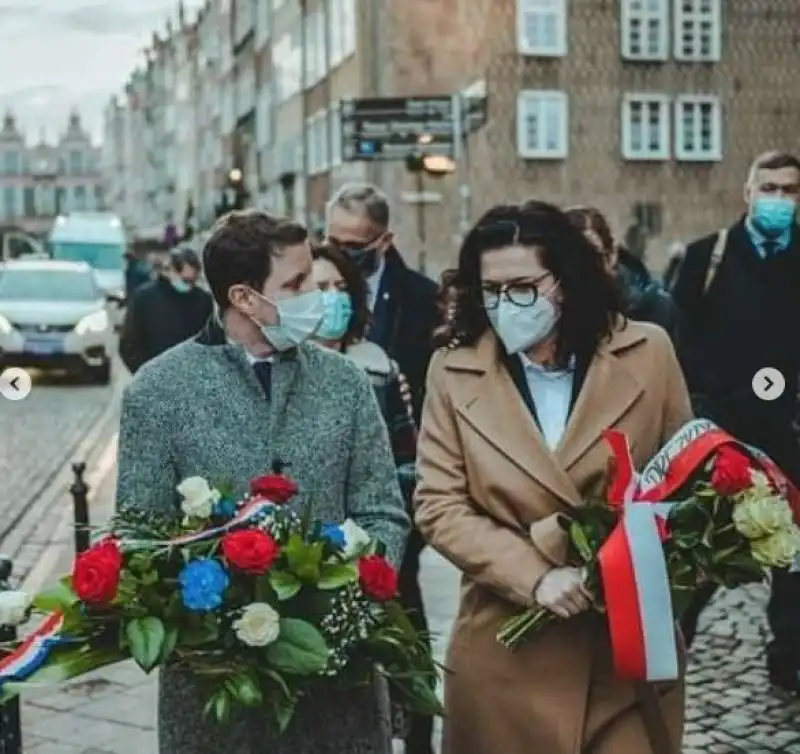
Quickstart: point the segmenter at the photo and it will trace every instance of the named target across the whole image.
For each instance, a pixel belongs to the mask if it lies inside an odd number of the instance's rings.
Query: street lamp
[[[243,173],[241,169],[237,168],[232,168],[229,173],[228,177],[231,184],[237,184],[241,182],[243,177]]]

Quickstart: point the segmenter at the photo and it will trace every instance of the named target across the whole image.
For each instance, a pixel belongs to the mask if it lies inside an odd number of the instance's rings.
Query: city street
[[[17,527],[5,537],[2,549],[15,558],[15,580],[35,589],[70,567],[73,537],[67,523],[71,511],[66,491],[71,480],[70,461],[82,458],[90,463],[87,477],[93,487],[89,510],[92,523],[101,523],[110,513],[113,497],[115,443],[119,390],[126,377],[120,376],[112,387],[83,386],[65,380],[35,378],[33,390],[26,400],[0,403],[0,433],[10,440],[0,466],[6,481],[4,525]],[[797,726],[800,704],[768,689],[762,660],[767,634],[763,611],[768,590],[760,585],[720,595],[705,615],[690,669],[688,721],[683,754],[762,754],[766,752],[800,754],[800,731]],[[155,720],[155,678],[147,678],[133,665],[123,665],[74,682],[64,688],[31,694],[23,704],[25,754],[149,754],[156,751]],[[452,567],[430,551],[424,557],[424,589],[440,659],[443,655],[457,599],[457,575]]]

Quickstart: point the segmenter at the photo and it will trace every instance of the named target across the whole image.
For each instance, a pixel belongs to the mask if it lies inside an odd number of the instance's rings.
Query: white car
[[[0,263],[0,365],[52,369],[63,369],[85,375],[98,383],[107,384],[111,377],[111,356],[114,346],[114,329],[109,313],[109,299],[98,283],[94,271],[87,263],[49,260],[28,259]]]

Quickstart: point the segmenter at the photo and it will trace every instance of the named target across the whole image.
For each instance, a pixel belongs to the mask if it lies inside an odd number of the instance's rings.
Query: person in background
[[[289,504],[297,513],[310,512],[319,520],[341,524],[349,517],[385,547],[388,560],[398,567],[410,523],[397,482],[387,433],[368,379],[353,363],[308,341],[322,320],[323,308],[312,274],[312,255],[303,225],[255,211],[234,211],[217,221],[203,250],[205,274],[218,311],[199,335],[144,365],[125,389],[122,406],[116,500],[119,508],[179,518],[178,483],[189,476],[228,480],[234,496],[246,493],[248,480],[284,465],[300,490]],[[263,709],[241,710],[223,727],[204,716],[205,695],[202,684],[172,664],[160,672],[158,710],[159,751],[163,754],[384,754],[390,738],[386,679],[351,689],[321,682],[300,698],[291,721],[282,733]]]
[[[559,524],[563,516],[606,491],[609,453],[602,434],[611,427],[627,433],[639,468],[691,417],[689,399],[674,349],[662,328],[626,320],[619,293],[596,252],[560,209],[540,201],[496,206],[486,213],[464,239],[460,253],[457,282],[460,292],[451,346],[436,353],[431,366],[419,440],[415,522],[429,543],[462,572],[460,603],[446,661],[443,754],[653,754],[679,751],[684,719],[684,677],[670,684],[638,684],[615,674],[606,619],[592,611],[582,570],[567,564],[567,533]],[[536,605],[566,619],[530,638],[515,654],[496,640],[497,631],[513,612]]]
[[[609,223],[605,217],[598,209],[591,207],[575,207],[567,210],[566,215],[601,255],[606,269],[616,280],[626,306],[626,313],[632,320],[655,323],[665,329],[674,343],[677,341],[679,312],[670,295],[658,281],[654,280],[641,260],[615,242]]]
[[[170,253],[168,266],[156,280],[140,286],[128,301],[120,339],[119,349],[120,357],[133,374],[144,364],[170,348],[194,336],[201,330],[212,313],[213,303],[210,294],[196,285],[201,271],[201,263],[197,254],[189,249],[177,249]]]
[[[128,302],[139,288],[152,280],[153,270],[149,264],[132,251],[126,251],[125,256],[126,263],[125,270],[125,297]]]
[[[416,451],[416,429],[407,381],[397,365],[380,346],[364,338],[370,315],[367,306],[366,286],[357,268],[340,250],[329,245],[313,247],[313,277],[322,294],[325,314],[314,338],[317,342],[346,356],[362,369],[371,380],[388,429],[400,481],[410,506],[410,482],[413,482]]]
[[[671,293],[683,313],[680,355],[697,416],[710,419],[743,442],[756,446],[769,455],[795,484],[800,484],[800,450],[793,423],[800,370],[800,339],[796,331],[800,317],[800,239],[797,226],[797,205],[800,198],[800,159],[791,154],[770,151],[757,158],[749,170],[744,190],[747,213],[730,227],[688,244]],[[800,693],[800,573],[774,569],[767,616],[774,637],[767,649],[767,667],[772,684]],[[767,367],[779,370],[786,382],[784,391],[765,401],[756,395],[759,370]],[[716,589],[711,585],[700,592],[681,622],[688,642],[694,637],[699,615]]]
[[[367,305],[371,316],[365,338],[384,349],[407,379],[415,422],[419,422],[424,396],[426,375],[433,350],[433,333],[440,320],[438,304],[438,287],[435,282],[407,266],[395,245],[390,223],[390,209],[387,197],[374,186],[359,184],[346,184],[331,198],[327,210],[327,242],[343,252],[358,268],[367,286]],[[419,582],[420,556],[425,544],[417,531],[412,530],[400,574],[400,593],[406,605],[414,606],[412,615],[418,630],[427,633],[428,629]],[[406,742],[406,754],[432,754],[433,719],[428,717],[414,717],[411,722],[411,730]]]

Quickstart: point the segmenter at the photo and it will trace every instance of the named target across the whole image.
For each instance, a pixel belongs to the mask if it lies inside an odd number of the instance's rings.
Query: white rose
[[[206,480],[201,477],[189,477],[181,482],[176,489],[183,499],[181,506],[182,512],[189,518],[202,519],[210,517],[215,503],[221,498],[220,493],[216,490],[212,489]]]
[[[759,497],[768,497],[775,494],[774,488],[767,475],[763,472],[753,468],[750,468],[750,477],[753,484],[751,490],[753,494]]]
[[[343,554],[346,559],[351,559],[361,554],[372,541],[370,535],[353,521],[348,517],[340,527],[345,540],[345,545],[343,549]]]
[[[267,603],[252,603],[243,609],[242,616],[233,623],[234,630],[239,640],[248,646],[261,647],[266,646],[276,641],[280,634],[280,614]]]
[[[27,616],[27,612],[32,602],[32,597],[26,593],[21,591],[0,591],[0,626],[16,626],[23,622]]]

